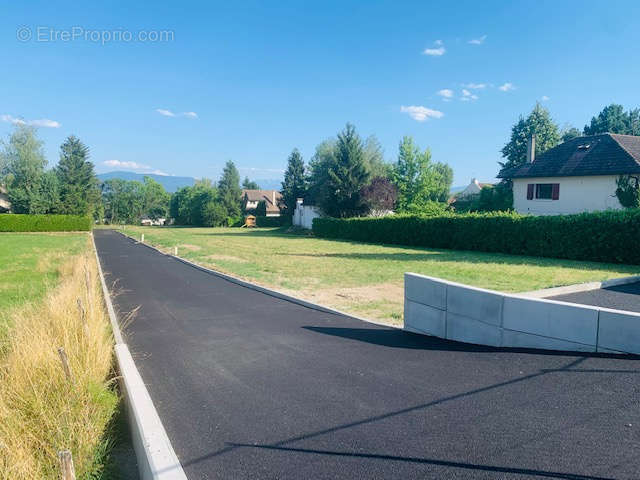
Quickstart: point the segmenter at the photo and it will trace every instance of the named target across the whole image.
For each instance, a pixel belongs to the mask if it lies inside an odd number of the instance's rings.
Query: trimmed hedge
[[[290,226],[292,223],[292,217],[288,216],[269,217],[265,216],[256,216],[256,227],[279,227]]]
[[[15,214],[0,214],[0,232],[44,232],[67,231],[89,231],[92,227],[92,219],[86,216],[64,215],[37,215]]]
[[[505,212],[465,214],[451,214],[435,217],[407,216],[397,215],[378,218],[353,218],[347,219],[319,218],[313,219],[313,232],[318,237],[353,240],[366,242],[461,250],[469,250],[590,261],[633,264],[640,264],[640,209],[635,209],[560,216],[526,216]]]

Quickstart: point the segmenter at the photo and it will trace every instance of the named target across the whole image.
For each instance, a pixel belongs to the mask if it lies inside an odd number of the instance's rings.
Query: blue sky
[[[307,161],[317,144],[352,121],[364,137],[374,133],[383,145],[387,159],[394,161],[401,136],[412,135],[420,146],[431,148],[434,160],[447,162],[454,168],[456,185],[466,184],[472,176],[488,182],[495,177],[501,150],[516,119],[541,100],[559,124],[569,123],[580,128],[605,105],[616,101],[627,108],[640,106],[637,24],[640,20],[640,2],[543,1],[425,2],[375,1],[347,2],[187,2],[94,2],[4,2],[0,19],[2,80],[0,84],[0,135],[4,138],[12,131],[12,122],[23,121],[38,125],[49,162],[57,162],[59,145],[69,133],[77,135],[90,147],[98,172],[120,169],[217,178],[228,158],[252,178],[278,178],[290,151],[297,146]],[[165,37],[157,41],[135,39],[141,33]]]

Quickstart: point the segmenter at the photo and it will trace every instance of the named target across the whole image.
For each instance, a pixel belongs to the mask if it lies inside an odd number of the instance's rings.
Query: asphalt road
[[[640,312],[640,283],[633,283],[624,285],[562,295],[551,297],[549,299],[581,304],[591,305],[614,309]]]
[[[93,233],[109,286],[115,282],[115,304],[121,315],[139,308],[126,330],[127,341],[189,479],[377,479],[381,478],[426,479],[636,479],[640,477],[640,364],[636,358],[493,349],[455,343],[365,323],[347,317],[319,312],[242,287],[174,260],[111,231],[98,230]]]

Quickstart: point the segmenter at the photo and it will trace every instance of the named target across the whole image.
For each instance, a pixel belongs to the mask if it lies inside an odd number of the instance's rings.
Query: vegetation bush
[[[108,433],[110,421],[117,407],[118,399],[112,379],[112,339],[110,327],[103,305],[95,258],[87,253],[64,264],[60,270],[62,280],[58,286],[50,291],[43,302],[30,302],[0,317],[0,322],[5,328],[0,350],[0,480],[60,479],[57,451],[68,448],[72,453],[78,479],[100,478],[106,466],[111,440]],[[58,352],[59,347],[63,348],[68,358],[72,377],[71,382],[66,378]],[[77,301],[82,303],[85,315],[80,314]]]
[[[92,227],[92,222],[91,218],[87,216],[71,215],[38,215],[16,214],[0,214],[0,232],[45,232],[68,231],[89,231]]]
[[[640,249],[636,247],[640,235],[640,208],[621,211],[609,211],[562,216],[523,216],[515,213],[495,212],[488,213],[452,214],[431,217],[406,215],[397,215],[378,218],[352,218],[348,219],[316,218],[313,222],[313,233],[319,237],[353,240],[376,243],[406,245],[459,250],[471,250],[567,259],[617,263],[640,264]]]
[[[275,227],[290,226],[292,223],[292,217],[288,216],[271,217],[261,216],[256,216],[256,227]]]

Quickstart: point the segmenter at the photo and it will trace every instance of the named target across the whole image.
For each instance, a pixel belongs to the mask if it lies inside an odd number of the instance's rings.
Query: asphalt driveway
[[[640,364],[636,358],[505,350],[465,345],[400,331],[306,308],[232,283],[169,258],[112,231],[96,230],[94,234],[99,255],[120,319],[133,310],[137,311],[125,330],[125,337],[189,479],[314,479],[347,478],[504,479],[549,478],[569,479],[640,478]]]
[[[624,310],[635,312],[640,312],[640,282],[610,287],[549,297],[549,299],[574,303],[590,305],[613,309]]]

